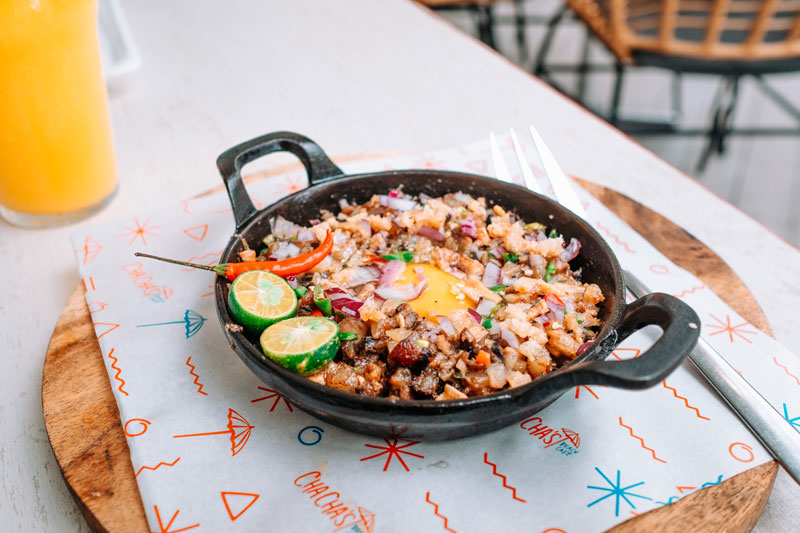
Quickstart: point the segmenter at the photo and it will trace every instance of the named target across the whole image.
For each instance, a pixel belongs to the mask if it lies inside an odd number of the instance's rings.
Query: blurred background
[[[417,0],[527,70],[616,125],[651,150],[794,245],[800,245],[800,97],[800,0],[566,0]]]

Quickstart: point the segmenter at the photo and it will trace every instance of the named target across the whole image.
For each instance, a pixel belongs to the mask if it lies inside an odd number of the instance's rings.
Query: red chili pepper
[[[373,255],[368,255],[363,258],[362,262],[366,264],[375,263],[386,263],[387,261],[386,259]]]
[[[232,281],[239,275],[245,272],[256,270],[264,270],[282,277],[293,276],[308,271],[317,265],[332,252],[333,238],[331,232],[328,230],[322,243],[315,249],[299,256],[278,261],[251,261],[221,264],[216,266],[201,265],[179,261],[137,252],[136,256],[146,257],[176,264],[213,271],[219,275],[224,275],[228,280]]]
[[[311,316],[313,316],[322,317],[323,315],[322,311],[319,309],[315,309],[311,312]]]

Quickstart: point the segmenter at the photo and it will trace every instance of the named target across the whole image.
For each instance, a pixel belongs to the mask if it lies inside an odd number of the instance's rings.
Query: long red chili
[[[300,274],[313,268],[331,253],[333,245],[333,236],[328,230],[325,237],[320,245],[312,251],[290,258],[278,261],[251,261],[235,263],[227,263],[211,266],[190,263],[137,252],[134,255],[186,266],[212,271],[232,281],[242,273],[255,270],[263,270],[284,277]]]
[[[333,244],[333,238],[331,232],[327,231],[322,243],[318,247],[311,251],[292,258],[276,261],[251,261],[235,263],[231,263],[219,265],[219,267],[226,266],[224,274],[227,278],[232,281],[239,275],[245,272],[255,270],[265,270],[282,277],[296,275],[307,271],[319,264],[323,259],[331,253]]]

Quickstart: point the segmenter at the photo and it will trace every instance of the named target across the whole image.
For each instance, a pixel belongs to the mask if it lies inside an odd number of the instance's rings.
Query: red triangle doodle
[[[224,491],[220,493],[227,512],[233,522],[237,519],[251,507],[260,496],[259,494],[235,492],[226,492]],[[233,505],[236,507],[241,509],[237,512],[235,514],[231,508],[229,500],[229,496],[235,496],[238,498],[231,498],[234,502],[238,501],[238,505]],[[249,503],[248,503],[242,507],[240,507],[244,500],[248,500],[249,498]]]
[[[119,327],[119,324],[109,323],[96,322],[94,325],[96,335],[98,339],[102,337],[108,333]],[[105,328],[98,328],[98,326],[105,326]],[[99,332],[102,330],[102,333]]]
[[[208,223],[199,225],[184,229],[183,232],[189,237],[193,239],[198,241],[202,241],[205,237],[207,233],[208,229]]]
[[[676,489],[682,494],[683,494],[692,490],[696,489],[698,487],[692,486],[676,486]]]

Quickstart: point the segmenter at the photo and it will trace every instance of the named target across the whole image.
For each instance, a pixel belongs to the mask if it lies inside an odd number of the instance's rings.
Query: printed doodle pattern
[[[494,531],[498,515],[507,531],[565,532],[607,530],[630,517],[667,504],[770,460],[767,453],[714,393],[684,364],[653,388],[630,392],[593,384],[573,386],[551,405],[493,434],[452,442],[426,442],[417,428],[398,426],[392,438],[382,439],[349,432],[306,414],[273,386],[259,381],[231,350],[216,318],[213,274],[130,256],[136,250],[209,265],[216,264],[234,228],[228,197],[223,192],[76,233],[72,246],[112,389],[115,394],[151,532],[172,533],[187,531],[319,531],[367,533],[402,529],[408,531]],[[800,431],[800,365],[795,356],[745,322],[703,283],[667,260],[598,202],[578,190],[593,226],[613,244],[624,264],[656,290],[687,299],[702,318],[705,337]],[[484,173],[493,171],[486,141],[417,156],[343,163],[346,173],[417,167]],[[298,165],[286,172],[247,185],[251,198],[272,201],[306,187],[306,176]],[[644,356],[655,337],[638,331],[608,356],[608,365]],[[511,140],[506,136],[499,138],[507,160],[515,160]],[[580,505],[564,505],[551,495],[564,494]]]

